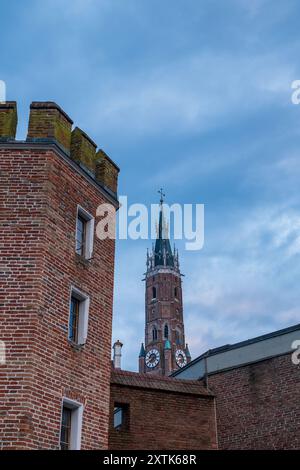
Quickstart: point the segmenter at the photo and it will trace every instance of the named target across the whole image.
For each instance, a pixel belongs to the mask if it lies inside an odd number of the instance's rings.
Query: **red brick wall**
[[[0,367],[0,448],[58,448],[59,440],[62,398],[65,396],[85,404],[83,415],[82,449],[98,449],[107,447],[108,435],[109,395],[114,258],[114,241],[94,239],[94,258],[90,263],[81,261],[75,253],[75,235],[77,203],[95,216],[97,205],[107,201],[93,185],[52,150],[0,150],[0,244],[1,278],[0,300],[1,318],[0,340],[5,341],[7,350],[7,364]],[[87,341],[82,350],[76,351],[67,342],[70,293],[72,284],[90,296],[89,324]]]
[[[290,354],[214,375],[209,377],[209,387],[216,394],[219,449],[300,449],[300,367],[292,364]]]
[[[153,450],[212,449],[216,449],[215,414],[213,397],[205,397],[180,393],[129,387],[112,383],[111,388],[111,406],[109,440],[109,449],[116,450],[136,450],[140,449]],[[129,420],[128,429],[116,430],[113,426],[113,415],[114,403],[129,404]]]

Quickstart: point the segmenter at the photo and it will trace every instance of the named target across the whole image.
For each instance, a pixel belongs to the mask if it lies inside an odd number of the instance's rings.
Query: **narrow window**
[[[62,413],[61,433],[60,444],[61,450],[69,450],[70,448],[71,427],[71,423],[72,411],[71,409],[66,407],[67,406],[63,406]]]
[[[69,330],[69,339],[75,343],[79,342],[78,341],[78,332],[79,316],[79,312],[80,300],[73,295],[72,297],[71,295],[70,315]]]
[[[178,296],[177,286],[176,288],[175,286],[174,291],[174,295],[176,299]]]
[[[157,296],[156,291],[156,287],[152,287],[152,298],[155,299],[156,299],[156,294]]]
[[[169,333],[168,325],[166,324],[164,327],[164,338],[167,339],[168,339]]]
[[[88,325],[89,301],[89,297],[81,292],[77,288],[72,288],[71,291],[70,305],[69,324],[69,330],[68,335],[69,341],[73,343],[78,345],[82,345],[86,342]]]
[[[76,238],[75,249],[77,254],[87,259],[91,259],[92,257],[93,248],[94,226],[94,218],[86,211],[82,208],[78,207],[77,211],[76,232]]]
[[[179,345],[181,342],[180,338],[180,334],[178,330],[176,330],[175,333],[175,340],[177,345]]]
[[[129,428],[129,405],[127,404],[121,404],[115,403],[114,406],[113,425],[116,430],[128,430]]]
[[[83,405],[68,399],[64,399],[62,407],[61,423],[60,438],[60,450],[79,450],[81,445],[81,433],[82,423]]]
[[[152,331],[152,340],[155,341],[157,340],[157,329],[154,325],[154,327]]]
[[[77,224],[76,243],[76,251],[78,255],[84,256],[85,251],[86,233],[86,220],[85,220],[79,215],[78,214],[77,220]]]

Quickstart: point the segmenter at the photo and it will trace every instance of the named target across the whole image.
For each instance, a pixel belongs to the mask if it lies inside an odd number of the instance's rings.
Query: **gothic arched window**
[[[180,332],[177,330],[175,330],[175,340],[177,345],[179,345],[181,342],[180,336]]]
[[[176,299],[178,296],[178,291],[176,286],[174,289],[174,295]]]
[[[152,332],[152,340],[155,341],[157,340],[157,329],[154,325]]]
[[[156,299],[156,287],[152,287],[152,298],[155,299]]]
[[[167,339],[168,339],[169,335],[169,331],[168,326],[169,325],[165,324],[164,329],[164,338]]]

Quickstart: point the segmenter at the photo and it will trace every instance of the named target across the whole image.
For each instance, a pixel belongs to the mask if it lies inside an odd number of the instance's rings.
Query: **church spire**
[[[160,204],[159,221],[157,233],[157,237],[153,254],[154,258],[154,267],[163,266],[174,267],[174,255],[171,248],[168,232],[168,227],[164,217],[164,199],[165,195],[163,192],[162,188],[158,191],[160,195]]]
[[[172,250],[169,238],[168,229],[165,219],[166,207],[164,200],[165,196],[162,189],[159,191],[160,197],[159,216],[158,220],[156,241],[150,253],[147,249],[147,270],[145,274],[145,342],[140,351],[139,358],[139,372],[169,376],[175,370],[183,366],[191,360],[189,351],[185,352],[185,338],[183,316],[182,282],[177,249]]]

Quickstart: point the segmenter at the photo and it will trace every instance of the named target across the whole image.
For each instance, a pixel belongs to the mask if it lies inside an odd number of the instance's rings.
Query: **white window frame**
[[[84,408],[83,404],[63,396],[61,410],[61,418],[60,431],[62,424],[62,413],[64,407],[68,408],[72,411],[71,416],[71,424],[70,445],[70,450],[80,450],[81,446],[81,436],[82,430],[83,412]],[[61,439],[61,430],[60,432],[59,439]]]
[[[84,249],[83,257],[88,260],[91,260],[93,253],[94,237],[94,233],[95,219],[89,212],[85,210],[82,206],[78,205],[77,208],[76,222],[75,241],[75,250],[77,253],[77,230],[78,218],[79,216],[83,218],[85,222],[86,226],[85,225],[86,233],[86,237]]]
[[[77,345],[82,345],[86,343],[88,331],[88,324],[89,310],[90,300],[89,296],[77,288],[73,286],[71,286],[70,294],[69,307],[68,335],[69,336],[70,321],[71,309],[71,299],[74,295],[80,302],[79,307],[78,332],[78,336]]]
[[[5,365],[6,363],[6,346],[4,341],[0,340],[0,365]]]

